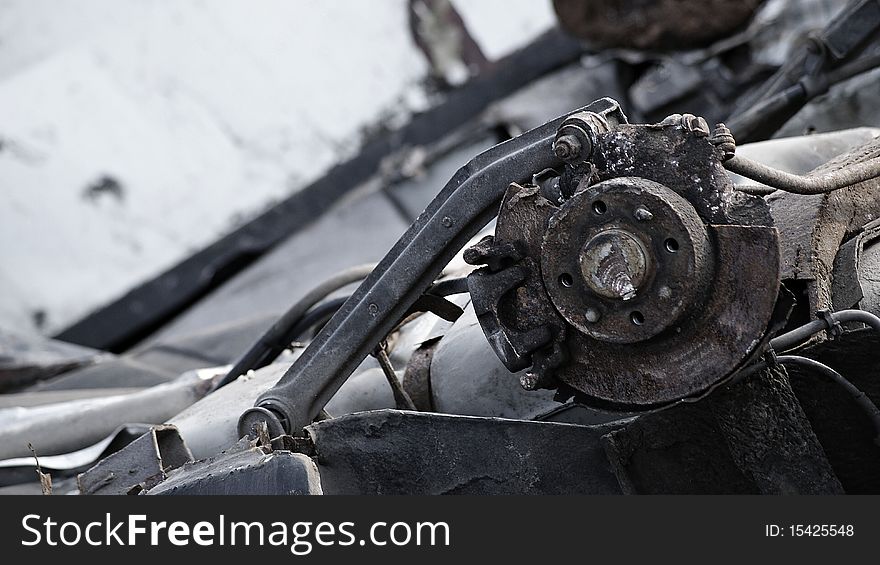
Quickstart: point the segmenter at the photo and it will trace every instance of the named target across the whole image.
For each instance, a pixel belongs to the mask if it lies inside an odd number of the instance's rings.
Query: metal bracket
[[[826,332],[829,340],[833,340],[839,337],[843,334],[843,329],[840,322],[834,318],[831,311],[827,309],[823,309],[816,312],[817,318],[825,322],[827,326]]]

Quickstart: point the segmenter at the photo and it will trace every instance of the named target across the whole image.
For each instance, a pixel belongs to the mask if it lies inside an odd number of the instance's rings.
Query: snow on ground
[[[85,0],[71,3],[51,0],[0,0],[0,255],[0,327],[51,334],[189,255],[316,177],[334,163],[356,152],[360,129],[388,110],[413,111],[427,104],[418,84],[427,69],[409,37],[405,0],[315,2],[302,0]],[[498,57],[528,42],[552,24],[549,0],[457,2],[467,23],[489,57]]]

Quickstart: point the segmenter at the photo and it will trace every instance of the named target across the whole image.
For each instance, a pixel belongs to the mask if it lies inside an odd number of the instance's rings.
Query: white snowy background
[[[333,164],[357,152],[360,128],[376,123],[381,115],[418,111],[430,103],[419,85],[428,66],[409,36],[406,0],[0,0],[0,326],[17,332],[51,334],[172,265],[314,179]],[[550,0],[454,0],[471,33],[491,60],[502,57],[536,37],[554,23]],[[87,188],[107,177],[118,180],[120,191],[87,196]]]

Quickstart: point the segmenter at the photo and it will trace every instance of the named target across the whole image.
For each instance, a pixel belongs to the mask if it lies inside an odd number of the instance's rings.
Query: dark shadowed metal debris
[[[245,438],[229,449],[208,459],[186,464],[171,473],[168,479],[146,492],[151,495],[218,495],[239,494],[262,495],[322,495],[322,488],[314,462],[306,455],[285,450],[273,450],[267,446],[257,446],[257,442]]]
[[[148,432],[119,451],[102,460],[92,468],[77,477],[80,493],[110,495],[137,493],[144,488],[148,488],[164,480],[169,472],[192,460],[191,454],[174,426],[163,425],[150,428]]]
[[[599,437],[617,428],[620,424],[590,426],[431,414],[384,410],[349,415],[313,424],[306,429],[313,441],[324,493],[331,494],[613,494],[620,491],[602,450]]]
[[[653,414],[643,416],[625,428],[611,433],[606,439],[606,448],[624,492],[632,494],[670,493],[693,493],[838,494],[844,492],[789,384],[784,369],[773,368],[719,391],[697,404],[681,404]]]
[[[835,382],[806,367],[791,366],[787,368],[793,390],[839,479],[847,493],[858,494],[877,493],[880,489],[880,451],[875,442],[875,432],[864,412],[858,408],[851,396]],[[809,346],[799,353],[831,366],[876,403],[880,403],[880,365],[876,361],[880,345],[880,334],[870,328],[846,333],[833,341],[827,340]]]
[[[832,277],[835,258],[842,243],[863,230],[863,226],[880,216],[880,178],[874,178],[834,192],[808,196],[777,192],[767,198],[771,211],[780,230],[780,245],[782,256],[782,279],[803,291],[801,298],[808,313],[833,308]],[[880,139],[875,139],[852,151],[831,160],[813,171],[819,173],[841,170],[852,164],[880,157]]]

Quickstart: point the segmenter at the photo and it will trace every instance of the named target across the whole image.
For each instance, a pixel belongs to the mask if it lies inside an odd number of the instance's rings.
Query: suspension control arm
[[[494,217],[506,189],[511,182],[528,183],[536,172],[551,168],[561,168],[564,163],[553,150],[557,130],[568,117],[585,112],[595,114],[612,126],[626,121],[616,101],[604,97],[581,109],[556,119],[481,153],[459,170],[293,364],[277,384],[259,397],[255,407],[245,412],[239,420],[239,432],[243,435],[249,434],[255,425],[265,422],[271,434],[296,433],[309,424],[362,361],[402,318],[410,307],[430,286],[439,273],[461,248]]]

